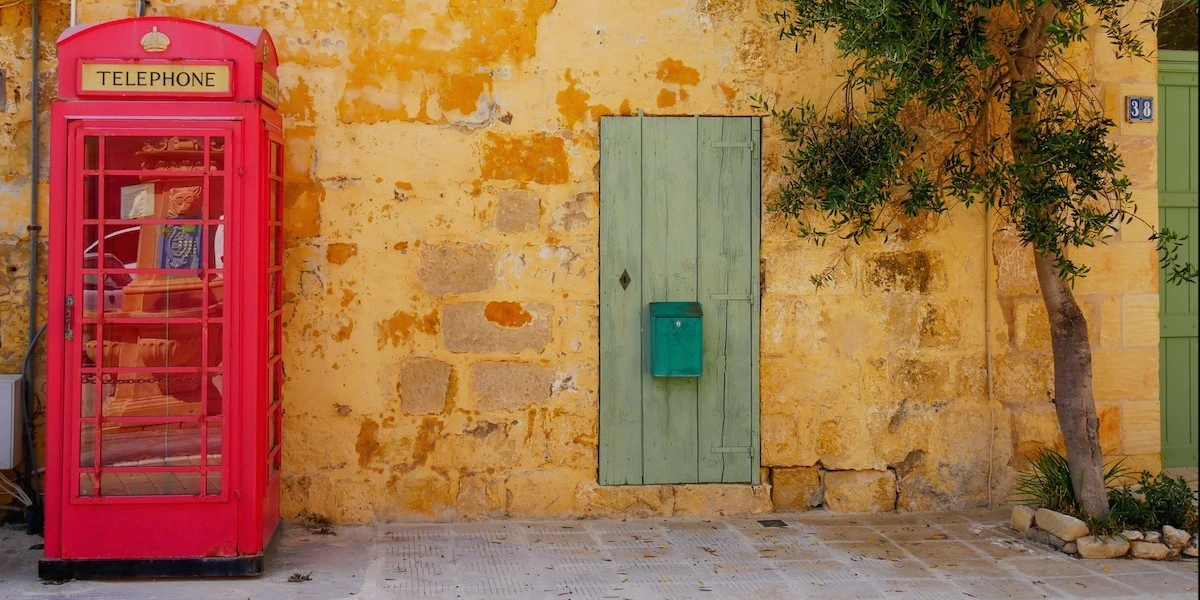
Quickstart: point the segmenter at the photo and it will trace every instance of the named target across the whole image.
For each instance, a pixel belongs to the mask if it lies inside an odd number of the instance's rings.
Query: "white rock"
[[[1188,532],[1175,528],[1169,525],[1165,525],[1162,529],[1163,536],[1165,545],[1173,549],[1181,549],[1187,546],[1191,536]]]
[[[1191,544],[1190,544],[1182,551],[1183,555],[1190,557],[1197,558],[1199,553],[1198,548],[1197,542],[1194,538]]]
[[[1039,508],[1036,513],[1035,518],[1038,527],[1067,542],[1076,540],[1088,534],[1088,527],[1082,520],[1044,508]]]
[[[1104,559],[1124,556],[1129,550],[1130,543],[1125,540],[1115,537],[1107,537],[1099,538],[1095,536],[1084,536],[1076,540],[1080,556],[1089,559]]]
[[[1121,535],[1130,541],[1139,541],[1144,540],[1144,535],[1141,531],[1135,530],[1127,530],[1123,531]]]
[[[1136,558],[1155,560],[1162,560],[1168,557],[1170,550],[1164,544],[1158,543],[1151,543],[1143,541],[1131,541],[1130,554]]]
[[[1162,543],[1162,535],[1157,531],[1147,531],[1145,533],[1144,540],[1148,542],[1155,543]]]
[[[1012,527],[1022,534],[1035,524],[1035,510],[1027,505],[1014,505],[1011,520]]]
[[[1078,550],[1077,542],[1068,542],[1062,547],[1061,551],[1068,554],[1077,554]]]

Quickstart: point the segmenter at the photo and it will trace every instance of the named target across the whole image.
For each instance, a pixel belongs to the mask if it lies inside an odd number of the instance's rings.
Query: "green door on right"
[[[1159,228],[1170,229],[1188,237],[1179,252],[1179,258],[1197,265],[1200,231],[1197,222],[1197,202],[1200,179],[1198,175],[1198,108],[1197,51],[1160,50],[1159,69]],[[1197,398],[1200,393],[1198,381],[1198,291],[1196,283],[1168,284],[1165,273],[1160,273],[1160,384],[1162,459],[1164,468],[1196,466],[1198,462],[1198,421]]]

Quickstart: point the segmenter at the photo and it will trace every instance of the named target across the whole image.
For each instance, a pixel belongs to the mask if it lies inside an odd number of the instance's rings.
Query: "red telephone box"
[[[52,113],[49,360],[45,556],[38,574],[52,579],[135,576],[250,575],[263,572],[265,549],[279,521],[282,258],[282,123],[278,111],[277,54],[270,36],[261,28],[149,17],[72,27],[59,38],[59,96]]]

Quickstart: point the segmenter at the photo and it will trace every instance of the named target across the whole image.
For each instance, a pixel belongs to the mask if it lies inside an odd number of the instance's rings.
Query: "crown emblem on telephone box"
[[[171,43],[170,37],[158,31],[157,27],[153,26],[151,31],[143,36],[140,43],[146,52],[151,53],[164,52]]]

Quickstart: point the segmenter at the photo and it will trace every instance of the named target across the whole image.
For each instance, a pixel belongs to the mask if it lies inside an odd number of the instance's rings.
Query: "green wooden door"
[[[1197,202],[1200,179],[1198,175],[1198,112],[1197,51],[1160,51],[1159,74],[1159,227],[1171,229],[1187,236],[1179,256],[1197,265],[1200,229],[1197,224]],[[1164,467],[1196,466],[1198,461],[1198,423],[1197,398],[1200,393],[1198,382],[1198,292],[1196,284],[1169,285],[1162,276],[1160,280],[1160,378],[1162,457]]]
[[[600,483],[609,484],[736,482],[758,483],[758,288],[760,119],[754,118],[605,117],[601,120],[600,419]],[[648,303],[700,301],[703,313],[703,373],[701,377],[667,378],[650,376]]]

